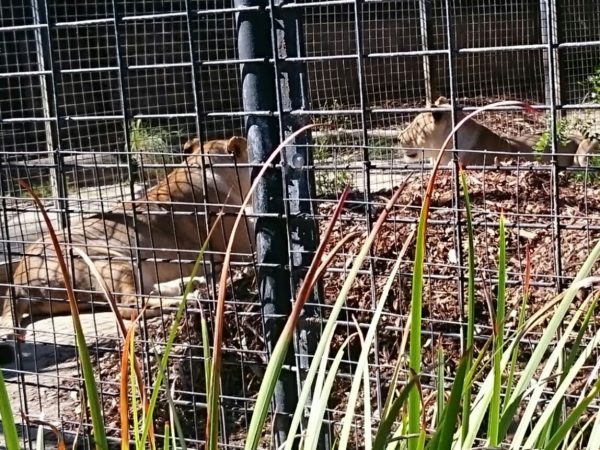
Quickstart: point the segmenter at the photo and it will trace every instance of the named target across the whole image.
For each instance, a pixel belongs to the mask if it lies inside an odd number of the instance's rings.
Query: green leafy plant
[[[336,156],[335,147],[344,143],[341,137],[332,134],[319,136],[314,139],[313,154],[313,160],[316,167],[315,174],[315,184],[317,196],[326,196],[338,192],[345,186],[352,185],[352,175],[350,171],[341,167],[328,168],[319,168],[319,166],[337,164],[338,159]],[[327,128],[346,128],[351,127],[352,122],[350,116],[341,114],[343,115],[325,116],[319,119],[316,123]],[[322,105],[322,109],[337,110],[343,109],[337,98],[330,103],[326,101]]]
[[[172,131],[162,127],[152,126],[148,123],[136,118],[129,123],[129,144],[133,159],[138,166],[143,172],[144,180],[155,180],[165,176],[165,165],[177,163],[179,158],[171,154],[173,142],[178,140],[181,135],[181,130]]]
[[[335,147],[338,138],[333,137],[319,137],[316,140],[313,156],[316,168],[315,173],[316,194],[319,196],[326,196],[339,191],[342,186],[352,186],[352,175],[349,170],[335,167],[334,168],[321,169],[317,166],[331,164],[336,160],[335,155],[331,149]]]
[[[594,72],[586,78],[584,85],[587,89],[588,93],[584,99],[585,102],[588,98],[593,103],[600,103],[600,66],[597,66]]]
[[[594,125],[592,120],[585,120],[579,116],[557,119],[556,126],[557,138],[560,145],[567,145],[569,141],[568,130],[574,130],[580,133],[584,136],[587,136]],[[570,173],[570,178],[577,182],[582,182],[596,184],[600,181],[600,173],[596,171],[591,171],[584,169]],[[536,155],[536,160],[540,160],[542,154],[546,152],[551,147],[551,133],[548,129],[550,125],[540,136],[539,140],[534,144],[533,148]],[[600,166],[600,155],[588,156],[588,165],[597,167]]]
[[[18,433],[14,418],[11,404],[4,378],[0,369],[0,416],[2,423],[2,430],[4,435],[6,448],[10,450],[16,450],[20,448]]]
[[[600,172],[596,171],[597,170],[592,171],[585,169],[573,173],[571,176],[573,180],[584,183],[596,185],[596,184],[600,183]],[[588,165],[594,167],[600,167],[600,155],[595,155],[588,158]]]
[[[557,120],[556,125],[557,138],[561,145],[566,145],[569,140],[568,132],[575,131],[586,137],[597,137],[597,114],[589,114],[577,112]],[[587,91],[582,102],[600,103],[600,66],[598,66],[593,73],[586,78],[581,84]],[[533,149],[539,155],[547,151],[551,144],[551,134],[550,130],[551,124],[548,119],[546,129],[540,136],[539,140],[534,144]],[[571,175],[573,180],[580,182],[584,182],[596,184],[600,181],[600,173],[593,171],[584,170],[575,172]],[[600,156],[593,156],[588,159],[588,165],[597,166],[600,164]]]
[[[30,185],[31,190],[40,198],[44,199],[45,198],[52,197],[53,193],[52,184],[49,182],[38,184],[34,184]],[[30,197],[29,192],[21,187],[22,186],[10,185],[9,195],[21,198]]]
[[[548,116],[546,130],[541,134],[539,140],[533,145],[533,149],[536,154],[538,161],[542,154],[548,151],[551,146],[552,142],[552,135],[550,130],[551,124],[549,117]],[[566,145],[569,139],[566,133],[569,124],[567,119],[558,119],[556,123],[556,129],[557,141],[562,145]]]
[[[26,182],[20,181],[21,187],[29,193],[40,210],[47,227],[57,258],[63,278],[74,326],[76,333],[76,340],[79,357],[81,362],[85,389],[91,415],[94,434],[94,440],[97,449],[107,449],[106,431],[104,426],[101,406],[92,365],[79,315],[76,297],[67,264],[51,221],[47,214],[43,204],[37,195],[29,186]],[[4,410],[0,411],[4,414]]]

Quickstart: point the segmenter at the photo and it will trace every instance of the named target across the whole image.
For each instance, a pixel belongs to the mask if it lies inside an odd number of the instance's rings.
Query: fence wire
[[[305,120],[330,126],[313,131],[306,145],[310,154],[304,171],[291,167],[287,158],[275,168],[284,178],[280,213],[249,214],[259,224],[282,218],[287,244],[258,239],[268,249],[283,245],[286,254],[257,262],[252,238],[239,235],[242,257],[233,266],[227,301],[221,395],[222,447],[241,448],[270,351],[272,320],[282,322],[287,312],[267,311],[256,273],[277,267],[289,275],[285,289],[296,290],[314,249],[310,225],[297,225],[309,217],[322,232],[345,185],[351,186],[352,196],[334,233],[334,241],[354,231],[364,238],[396,187],[404,191],[376,241],[340,316],[333,349],[359,326],[366,329],[390,269],[417,222],[430,168],[429,161],[404,157],[427,149],[422,136],[434,122],[419,128],[415,118],[432,120],[436,98],[447,97],[449,124],[456,123],[461,112],[499,100],[521,100],[535,105],[536,112],[499,108],[476,117],[486,131],[472,131],[470,136],[493,136],[480,144],[491,146],[498,135],[527,140],[529,148],[545,139],[551,151],[561,153],[562,132],[597,140],[600,111],[600,4],[593,0],[311,0],[256,2],[260,7],[239,7],[244,2],[199,0],[125,2],[121,0],[5,0],[0,6],[0,291],[3,303],[10,306],[18,295],[26,320],[16,324],[10,307],[3,307],[1,334],[22,330],[24,341],[7,340],[0,353],[13,407],[26,415],[56,424],[66,437],[90,449],[90,419],[82,405],[82,379],[70,317],[49,311],[51,304],[66,306],[50,248],[31,244],[48,234],[39,212],[17,181],[24,178],[43,200],[62,239],[93,254],[117,297],[128,298],[126,286],[137,286],[139,297],[153,298],[147,287],[168,272],[174,280],[187,276],[198,247],[227,193],[224,189],[214,198],[177,197],[174,179],[165,187],[170,203],[146,197],[172,172],[200,162],[188,160],[189,140],[197,136],[203,142],[246,135],[248,117],[264,117],[285,125],[278,137]],[[591,158],[583,167],[572,161],[564,168],[555,161],[473,164],[468,170],[475,223],[478,341],[491,337],[489,304],[496,288],[499,216],[505,214],[508,232],[508,288],[513,310],[522,291],[527,254],[533,266],[530,312],[536,311],[569,283],[599,236],[598,161]],[[465,213],[456,171],[446,165],[436,186],[428,234],[423,330],[424,390],[434,386],[436,350],[444,349],[449,379],[464,343],[466,274]],[[208,284],[197,289],[179,331],[169,369],[169,384],[190,449],[203,447],[206,415],[200,313],[213,318],[217,289],[215,276],[207,276]],[[97,285],[88,274],[78,279],[78,297],[90,305],[82,319],[93,358],[110,440],[119,445],[119,373],[121,337]],[[413,250],[403,257],[401,270],[385,308],[370,361],[372,410],[381,411],[396,359],[403,358],[399,345],[410,309]],[[293,16],[299,18],[295,56],[288,46],[271,45],[265,58],[249,61],[240,57],[238,20],[241,14],[266,14],[269,25]],[[289,87],[283,73],[302,73],[302,103],[278,104],[267,111],[247,111],[243,79],[250,64],[268,64],[278,102]],[[318,335],[360,246],[358,239],[346,245],[323,278],[318,294],[307,304],[306,329]],[[137,348],[150,386],[175,308],[163,305],[158,316],[142,320]],[[335,437],[359,350],[358,342],[351,343],[328,406],[328,433],[321,447],[327,448]],[[227,173],[226,187],[236,187],[258,165],[251,159],[234,163],[228,155],[206,157],[203,180],[211,179],[208,173]],[[298,335],[287,372],[299,388],[315,346]],[[24,448],[33,448],[36,431],[20,417]],[[300,197],[291,182],[307,175],[310,197]],[[214,267],[224,249],[216,245],[206,257],[206,267]],[[459,138],[451,151],[469,150],[469,138]],[[29,257],[25,274],[14,280],[18,262]],[[136,280],[113,279],[123,265]],[[408,129],[416,133],[401,150],[401,131]],[[159,408],[157,424],[168,420],[167,406]],[[363,416],[360,410],[355,426],[361,431]],[[517,317],[510,315],[507,327],[515,327]],[[140,210],[126,210],[134,199]],[[79,270],[74,256],[70,270]],[[536,343],[534,333],[524,345]],[[358,431],[354,446],[361,449]]]

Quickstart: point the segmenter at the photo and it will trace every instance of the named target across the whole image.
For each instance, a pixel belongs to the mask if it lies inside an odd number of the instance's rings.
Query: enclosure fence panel
[[[265,370],[344,187],[351,192],[325,250],[348,238],[309,295],[277,385],[261,446],[282,445],[325,325],[361,247],[395,191],[402,190],[380,230],[335,322],[335,332],[322,359],[327,363],[358,329],[365,335],[380,300],[385,303],[368,360],[369,396],[362,395],[353,424],[352,448],[365,447],[364,431],[377,426],[389,392],[402,386],[409,373],[405,344],[413,283],[414,237],[433,162],[450,129],[476,108],[500,101],[521,101],[528,107],[498,106],[478,113],[449,143],[435,184],[428,224],[421,338],[423,406],[432,406],[439,370],[452,382],[458,359],[467,346],[469,238],[459,167],[466,173],[473,213],[476,345],[482,345],[495,334],[491,324],[499,280],[498,240],[501,215],[507,221],[507,330],[514,330],[526,278],[529,286],[528,318],[567,287],[600,236],[599,146],[600,126],[600,3],[594,0],[147,0],[2,0],[0,7],[0,294],[0,361],[24,448],[35,448],[39,419],[57,426],[68,441],[92,448],[91,418],[84,402],[84,383],[65,286],[46,224],[26,185],[40,198],[61,243],[75,289],[111,445],[120,446],[120,389],[123,334],[109,303],[113,294],[127,327],[136,326],[136,351],[146,386],[152,386],[185,284],[210,230],[214,228],[177,333],[155,415],[155,431],[162,436],[173,402],[188,448],[204,448],[208,403],[201,322],[207,321],[213,350],[222,269],[226,274],[219,409],[221,447],[242,448]],[[327,406],[319,448],[331,448],[336,441],[362,345],[356,335],[348,343]],[[278,145],[310,122],[316,126],[292,138],[260,179],[235,236],[230,267],[222,266],[233,223],[251,184]],[[389,294],[383,299],[384,285],[398,257],[400,269]],[[391,385],[397,360],[402,360],[400,382]],[[527,345],[533,346],[540,335],[532,332]],[[148,314],[132,322],[146,304]],[[370,409],[374,423],[364,423]],[[443,352],[446,367],[438,367]]]

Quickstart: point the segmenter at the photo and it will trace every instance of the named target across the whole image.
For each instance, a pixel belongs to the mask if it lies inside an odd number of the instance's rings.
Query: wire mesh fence
[[[457,136],[450,152],[467,165],[475,225],[478,341],[491,337],[490,307],[497,284],[499,214],[507,217],[509,299],[521,296],[528,257],[533,265],[530,313],[539,309],[568,284],[598,238],[600,210],[596,159],[600,97],[600,5],[591,0],[451,0],[212,1],[208,0],[152,1],[88,0],[74,4],[61,0],[7,0],[0,5],[0,292],[3,300],[2,333],[22,332],[23,340],[8,338],[1,352],[12,404],[30,418],[44,418],[85,448],[92,447],[71,318],[66,313],[65,297],[52,250],[35,242],[48,234],[39,212],[17,180],[25,179],[43,200],[63,241],[88,253],[122,302],[157,300],[155,316],[142,319],[137,347],[150,386],[174,311],[161,292],[177,292],[223,202],[238,204],[262,161],[285,136],[309,121],[325,125],[295,140],[258,190],[246,232],[236,234],[236,258],[227,297],[221,400],[222,446],[240,448],[273,344],[313,255],[318,237],[345,185],[352,187],[352,197],[334,234],[335,240],[354,232],[364,238],[395,188],[403,190],[347,300],[332,347],[337,349],[357,325],[367,327],[389,272],[418,221],[432,156],[461,115],[500,99],[531,102],[534,111],[499,107],[476,116]],[[424,387],[435,385],[436,350],[444,349],[450,379],[465,341],[466,287],[465,209],[455,166],[445,165],[436,185],[428,234],[423,330]],[[178,334],[157,422],[168,420],[167,390],[179,412],[189,448],[203,447],[207,404],[199,317],[214,315],[219,267],[235,210],[230,209],[205,258],[207,285],[199,283]],[[73,253],[69,260],[81,304],[88,346],[92,351],[109,437],[119,444],[119,370],[122,342],[111,311],[94,276]],[[279,418],[271,424],[280,440],[324,323],[359,247],[359,240],[346,244],[309,302],[275,398]],[[409,249],[386,305],[370,360],[372,410],[381,412],[396,360],[410,307],[413,251]],[[328,448],[336,434],[360,346],[352,341],[328,406],[328,432],[320,446]],[[23,445],[33,449],[35,430],[23,418]],[[198,137],[209,154],[200,159],[193,138]],[[486,160],[473,156],[478,149],[491,152]],[[228,139],[246,135],[247,145]],[[515,326],[516,316],[510,314],[506,327]],[[362,448],[360,430],[352,445]],[[354,427],[364,427],[360,413]]]

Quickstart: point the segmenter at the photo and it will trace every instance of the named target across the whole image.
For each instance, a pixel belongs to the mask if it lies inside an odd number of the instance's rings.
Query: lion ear
[[[227,145],[227,151],[231,154],[237,158],[241,157],[246,154],[247,148],[247,143],[246,139],[242,137],[234,136],[228,140]]]
[[[443,96],[441,96],[436,99],[435,104],[437,106],[448,105],[449,103],[447,98]]]
[[[189,140],[184,144],[183,149],[183,153],[187,155],[196,154],[198,154],[200,150],[200,142],[198,138],[194,138]]]

